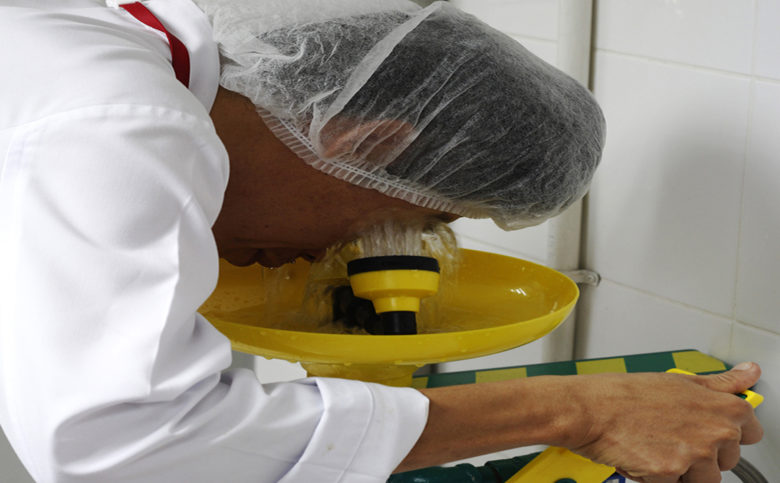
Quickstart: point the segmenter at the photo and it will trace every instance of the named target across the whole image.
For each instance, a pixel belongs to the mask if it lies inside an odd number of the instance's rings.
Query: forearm
[[[752,363],[722,374],[706,376],[684,376],[673,374],[611,374],[537,377],[510,381],[422,390],[430,400],[429,418],[421,437],[396,471],[404,471],[486,453],[534,444],[544,444],[566,447],[597,462],[618,468],[625,474],[637,479],[662,476],[664,481],[676,481],[682,476],[696,482],[719,481],[720,472],[732,468],[738,461],[740,444],[751,444],[761,440],[762,430],[749,403],[733,395],[753,386],[760,376],[760,368]]]
[[[565,385],[569,378],[549,376],[499,382],[425,389],[420,391],[430,399],[429,418],[423,433],[413,448],[396,471],[406,471],[488,453],[535,444],[562,444],[566,435],[577,421],[578,403],[566,394]]]

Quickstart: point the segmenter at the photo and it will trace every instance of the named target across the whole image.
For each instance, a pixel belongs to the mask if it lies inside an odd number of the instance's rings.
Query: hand
[[[757,364],[749,364],[745,370],[732,370],[718,375],[696,376],[673,374],[605,374],[582,376],[571,380],[571,399],[579,402],[584,415],[582,429],[569,434],[573,437],[562,445],[597,462],[616,467],[622,475],[644,483],[705,483],[721,481],[721,472],[733,468],[740,459],[740,444],[752,444],[761,440],[763,431],[749,403],[734,395],[754,385],[761,375]]]

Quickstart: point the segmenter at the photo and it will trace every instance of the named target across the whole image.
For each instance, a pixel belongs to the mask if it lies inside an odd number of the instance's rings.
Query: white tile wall
[[[726,316],[732,316],[742,180],[749,103],[750,81],[744,78],[677,66],[620,54],[599,52],[596,56],[594,81],[595,93],[607,118],[607,143],[605,153],[590,194],[587,263],[607,278]]]
[[[733,363],[749,360],[758,362],[762,368],[762,378],[756,387],[757,391],[765,397],[765,401],[757,410],[757,415],[764,428],[764,439],[756,445],[743,448],[742,454],[749,461],[755,465],[767,477],[768,481],[777,481],[780,475],[780,423],[780,334],[749,327],[738,323],[735,327],[729,361]]]
[[[490,368],[537,364],[544,359],[544,345],[541,339],[520,347],[488,356],[457,361],[442,363],[436,365],[436,371],[442,373],[448,373],[462,371],[469,371]]]
[[[756,37],[754,67],[754,74],[760,76],[780,79],[780,34],[780,3],[776,0],[758,0],[756,22]]]
[[[522,230],[507,232],[500,229],[490,220],[481,219],[477,220],[462,218],[451,224],[457,235],[461,247],[498,253],[530,260],[539,263],[544,263],[546,258],[547,236],[547,224],[527,228]]]
[[[555,66],[557,53],[557,42],[549,40],[543,40],[517,35],[511,35],[511,37],[520,43],[532,53],[546,62]]]
[[[476,16],[486,23],[505,33],[550,40],[556,40],[558,29],[557,17],[558,9],[557,1],[543,0],[449,0],[452,4],[461,9]]]
[[[577,358],[605,357],[619,355],[685,349],[696,349],[722,359],[728,358],[731,339],[732,323],[730,319],[711,314],[689,306],[671,302],[667,299],[604,279],[597,288],[583,287],[578,316],[576,348]]]
[[[751,73],[754,12],[754,0],[598,0],[596,31],[595,41],[597,48],[666,60],[742,73]]]
[[[736,315],[739,320],[780,334],[780,234],[780,135],[780,82],[756,82],[754,86],[754,97],[743,194],[742,219],[739,253],[739,271],[737,289]]]
[[[780,88],[780,1],[768,0],[597,0],[594,90],[605,111],[608,125],[607,150],[590,197],[586,246],[587,264],[607,278],[598,288],[584,290],[579,315],[577,355],[585,357],[676,348],[682,342],[733,363],[752,359],[762,364],[765,373],[757,389],[768,397],[758,414],[766,430],[764,441],[742,451],[772,482],[780,472],[777,457],[780,452],[780,291]]]

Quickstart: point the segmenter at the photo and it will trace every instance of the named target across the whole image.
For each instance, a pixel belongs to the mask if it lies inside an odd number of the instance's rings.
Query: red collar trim
[[[171,51],[173,68],[177,79],[189,88],[190,64],[189,54],[185,46],[180,40],[167,30],[159,20],[149,9],[139,2],[119,5],[138,20],[146,25],[159,31],[166,35]]]

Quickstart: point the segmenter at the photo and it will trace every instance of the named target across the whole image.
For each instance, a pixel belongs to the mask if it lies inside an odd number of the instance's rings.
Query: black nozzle
[[[382,334],[382,324],[379,316],[375,311],[373,304],[370,300],[365,299],[355,296],[350,285],[336,287],[333,292],[333,320],[340,323],[349,328],[358,328],[363,329],[372,334]]]
[[[382,324],[382,331],[384,335],[412,335],[417,333],[416,326],[416,313],[412,311],[392,311],[379,314]]]
[[[381,256],[361,258],[350,261],[347,265],[348,275],[354,275],[360,273],[387,270],[424,270],[438,273],[440,270],[438,262],[435,258],[424,256],[400,255],[392,255],[388,256]]]
[[[333,290],[333,320],[349,328],[360,328],[373,335],[405,335],[416,334],[416,312],[399,311],[376,314],[372,301],[355,296],[350,286],[340,286]]]

